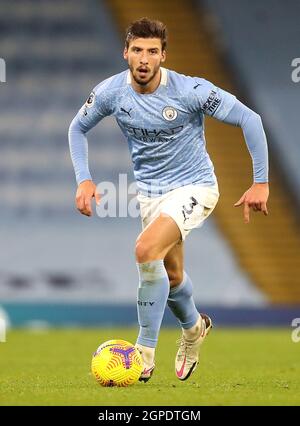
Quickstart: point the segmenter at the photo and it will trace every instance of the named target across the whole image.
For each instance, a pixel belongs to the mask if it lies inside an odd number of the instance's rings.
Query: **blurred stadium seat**
[[[271,150],[279,159],[280,166],[298,204],[300,207],[300,174],[299,161],[300,155],[299,132],[299,107],[300,83],[294,83],[291,76],[293,69],[290,64],[294,58],[299,57],[299,51],[300,29],[299,25],[300,3],[296,1],[283,2],[276,0],[271,3],[258,0],[238,2],[234,0],[225,1],[217,0],[212,2],[208,0],[199,0],[200,6],[205,5],[206,13],[210,14],[218,31],[220,43],[226,54],[228,62],[232,63],[233,68],[237,73],[237,83],[250,101],[258,108],[262,115],[272,143]]]

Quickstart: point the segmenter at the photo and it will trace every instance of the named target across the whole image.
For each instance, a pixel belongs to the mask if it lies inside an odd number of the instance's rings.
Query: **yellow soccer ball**
[[[141,355],[137,349],[130,343],[124,340],[109,340],[100,345],[97,350],[93,355],[91,368],[94,376],[100,385],[105,386],[123,386],[123,387],[131,385],[137,382],[143,370],[143,363]]]

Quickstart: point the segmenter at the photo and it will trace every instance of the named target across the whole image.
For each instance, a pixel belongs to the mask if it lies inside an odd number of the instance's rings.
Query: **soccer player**
[[[167,30],[163,23],[143,18],[132,23],[126,31],[124,58],[128,63],[129,69],[105,80],[96,86],[70,125],[69,134],[69,145],[77,182],[76,204],[79,211],[86,216],[92,216],[92,197],[98,205],[100,198],[88,168],[88,153],[86,133],[105,116],[113,115],[127,139],[137,183],[143,230],[137,239],[135,253],[139,278],[137,309],[140,329],[136,344],[143,357],[144,369],[140,379],[146,381],[151,377],[155,366],[155,349],[166,303],[177,318],[182,329],[182,334],[175,362],[175,372],[179,380],[186,380],[198,365],[200,346],[212,326],[212,320],[206,315],[198,312],[193,299],[191,279],[184,270],[183,259],[184,240],[191,230],[200,226],[213,210],[219,198],[218,186],[213,166],[205,147],[204,118],[206,114],[224,122],[241,127],[253,164],[253,183],[234,206],[243,206],[244,220],[248,223],[250,210],[260,211],[267,215],[268,185],[268,158],[267,143],[260,116],[239,101],[231,94],[202,78],[186,76],[161,66],[166,57]]]

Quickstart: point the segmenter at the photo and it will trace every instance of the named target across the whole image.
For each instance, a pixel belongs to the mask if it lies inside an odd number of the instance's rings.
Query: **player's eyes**
[[[153,55],[158,53],[158,50],[156,49],[152,49],[148,51],[150,52],[149,53]],[[132,49],[134,53],[140,53],[142,49],[138,48],[134,48]]]

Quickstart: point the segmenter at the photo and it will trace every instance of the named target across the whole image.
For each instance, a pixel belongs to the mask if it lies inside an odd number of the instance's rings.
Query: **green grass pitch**
[[[156,359],[156,369],[152,378],[148,383],[139,383],[128,388],[101,388],[90,373],[91,355],[101,343],[112,338],[120,338],[134,342],[137,330],[125,328],[121,329],[52,329],[42,332],[21,330],[13,330],[8,333],[6,343],[0,343],[0,405],[92,405],[101,406],[124,405],[174,405],[300,405],[300,343],[292,343],[290,329],[234,329],[214,328],[202,347],[201,362],[195,373],[186,382],[180,382],[174,375],[174,359],[179,330],[171,329],[162,329],[160,336]]]

